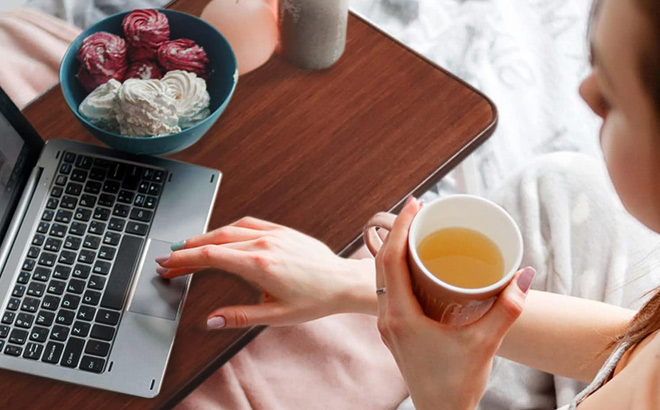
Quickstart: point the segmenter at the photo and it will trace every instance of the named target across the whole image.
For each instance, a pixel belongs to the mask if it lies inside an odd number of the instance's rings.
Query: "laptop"
[[[170,253],[170,244],[206,231],[221,178],[219,171],[156,157],[136,156],[68,140],[43,141],[4,92],[0,91],[0,368],[148,398],[156,396],[161,386],[191,277],[163,280],[156,272],[155,258]]]

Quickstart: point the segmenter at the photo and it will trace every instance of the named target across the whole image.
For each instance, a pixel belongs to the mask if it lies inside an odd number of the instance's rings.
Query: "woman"
[[[382,339],[394,355],[417,409],[475,409],[483,395],[493,358],[497,354],[548,372],[586,381],[596,378],[596,383],[568,406],[581,409],[660,409],[660,337],[656,336],[660,327],[660,293],[655,294],[639,313],[594,302],[529,290],[533,269],[523,269],[502,293],[489,313],[475,324],[462,328],[447,328],[425,317],[411,292],[408,268],[405,261],[407,229],[420,204],[411,199],[404,208],[376,261],[377,286],[387,291],[376,298],[373,282],[373,262],[344,260],[335,256],[323,245],[313,239],[281,226],[249,218],[185,242],[183,248],[160,260],[164,277],[176,277],[210,265],[232,271],[261,286],[269,297],[261,305],[223,308],[210,315],[209,328],[244,326],[258,324],[281,325],[298,323],[331,314],[348,311],[377,314]],[[660,75],[660,5],[652,0],[604,0],[598,5],[591,38],[593,71],[580,87],[581,94],[594,112],[603,118],[600,140],[610,177],[626,209],[650,229],[660,233]],[[319,285],[320,276],[327,279]]]

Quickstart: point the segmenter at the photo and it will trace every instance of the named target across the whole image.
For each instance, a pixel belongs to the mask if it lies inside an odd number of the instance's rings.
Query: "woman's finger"
[[[253,252],[232,249],[226,246],[210,245],[205,245],[200,247],[188,249],[184,249],[171,253],[167,259],[161,258],[156,260],[163,268],[172,269],[200,269],[204,267],[211,267],[237,274],[247,280],[252,282],[259,283],[265,273],[260,267],[263,263],[262,258]]]
[[[263,231],[236,226],[228,225],[214,230],[188,239],[173,245],[173,250],[188,249],[210,244],[221,244],[251,240],[263,235]]]
[[[522,312],[525,300],[535,274],[535,270],[528,266],[517,273],[507,287],[500,293],[490,310],[480,319],[475,324],[475,329],[481,330],[485,334],[493,335],[493,338],[503,338],[506,333]]]
[[[284,226],[277,224],[257,218],[248,216],[240,219],[230,224],[229,226],[234,226],[252,229],[259,230],[271,230],[281,228]]]
[[[419,203],[411,196],[395,221],[392,230],[388,236],[387,242],[383,247],[385,252],[383,256],[383,265],[384,281],[387,287],[387,296],[388,310],[392,313],[405,315],[409,313],[413,310],[419,310],[420,308],[412,292],[412,288],[407,257],[408,249],[408,232],[413,219],[419,209]]]
[[[190,268],[181,268],[169,269],[161,267],[158,267],[156,270],[158,274],[162,277],[166,279],[171,279],[182,276],[195,273],[202,270],[206,269],[208,267]]]
[[[231,306],[220,308],[210,314],[207,320],[207,329],[212,330],[226,328],[241,328],[258,325],[281,325],[286,324],[290,313],[289,309],[275,302],[265,302],[257,305]]]

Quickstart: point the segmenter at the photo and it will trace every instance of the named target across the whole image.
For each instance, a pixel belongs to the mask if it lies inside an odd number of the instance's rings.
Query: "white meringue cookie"
[[[116,118],[115,103],[115,99],[118,91],[121,86],[120,82],[111,78],[108,82],[99,86],[90,93],[82,102],[79,106],[79,113],[86,119],[93,124],[109,131],[118,131],[118,123]]]
[[[117,120],[119,124],[121,134],[128,136],[154,136],[170,134],[181,130],[178,124],[179,118],[177,111],[177,102],[171,94],[168,85],[158,80],[128,79],[122,84],[117,93],[115,104]]]
[[[210,99],[205,80],[199,77],[194,73],[181,70],[174,70],[166,73],[161,81],[167,85],[173,98],[176,100],[176,107],[179,118],[179,125],[182,129],[189,128],[207,117],[210,113],[209,109]]]

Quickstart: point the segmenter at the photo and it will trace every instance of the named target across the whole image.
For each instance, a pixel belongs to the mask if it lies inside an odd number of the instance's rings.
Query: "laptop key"
[[[56,265],[53,271],[53,278],[64,279],[64,280],[68,279],[71,272],[71,267],[63,265]]]
[[[63,161],[67,163],[74,163],[76,159],[76,154],[69,152],[65,152],[64,156],[63,157]]]
[[[10,299],[7,305],[7,309],[11,311],[15,311],[19,309],[21,302],[22,301],[18,298],[10,298]]]
[[[96,204],[96,197],[91,195],[85,194],[83,194],[80,199],[80,201],[79,205],[83,207],[89,208],[93,208]]]
[[[72,169],[72,165],[69,163],[63,163],[60,167],[59,172],[66,175],[70,174],[70,173]]]
[[[143,194],[147,194],[149,190],[149,183],[144,181],[139,184],[137,189],[139,193]]]
[[[103,185],[103,191],[112,194],[117,194],[120,188],[120,184],[118,181],[110,180],[106,180]]]
[[[61,203],[61,207],[67,209],[73,210],[76,206],[78,201],[77,198],[70,196],[64,196],[62,199]]]
[[[75,316],[75,312],[67,310],[61,309],[57,312],[56,319],[55,318],[56,323],[66,325],[71,325]]]
[[[106,280],[106,278],[101,276],[96,275],[92,275],[89,280],[88,285],[90,289],[102,290],[105,284]]]
[[[145,224],[131,221],[127,224],[126,231],[128,233],[134,234],[136,235],[145,236],[148,230],[149,225]]]
[[[28,287],[27,290],[27,294],[31,296],[39,297],[43,296],[46,289],[46,285],[42,283],[35,282],[31,282]]]
[[[109,352],[110,348],[110,344],[105,342],[89,339],[85,348],[85,353],[97,356],[107,356]]]
[[[103,307],[121,310],[123,306],[127,290],[131,283],[131,279],[140,254],[142,249],[143,239],[131,236],[126,236],[122,239],[116,259],[108,280],[101,305]]]
[[[65,191],[66,194],[74,196],[79,196],[82,192],[83,188],[82,184],[77,183],[73,182],[69,182],[66,186]]]
[[[2,319],[2,323],[7,324],[12,324],[15,317],[15,313],[6,311],[3,316]]]
[[[35,265],[35,262],[37,262],[33,259],[26,259],[23,264],[22,269],[26,271],[32,271]]]
[[[5,353],[12,356],[20,356],[22,352],[22,347],[10,345],[7,345],[5,348]]]
[[[88,356],[84,355],[82,359],[80,365],[80,370],[88,371],[96,373],[101,373],[105,364],[105,360],[101,358],[97,357]]]
[[[116,204],[113,210],[112,214],[115,216],[123,217],[127,217],[129,215],[130,207],[131,206],[120,204]]]
[[[87,180],[88,174],[85,170],[81,169],[74,169],[70,176],[70,180],[78,182],[83,182]]]
[[[144,222],[149,222],[153,216],[153,212],[145,209],[135,208],[133,208],[130,213],[130,219],[139,221]]]
[[[9,338],[9,342],[12,343],[22,345],[27,341],[28,335],[28,331],[14,328],[11,332]]]
[[[74,268],[73,272],[73,276],[78,278],[85,279],[88,277],[91,269],[90,266],[81,264],[77,264]]]
[[[34,313],[38,310],[40,302],[40,300],[35,298],[27,297],[25,297],[21,305],[21,310],[27,312]]]
[[[107,260],[111,260],[115,257],[116,249],[112,247],[106,246],[102,246],[99,250],[98,257],[101,259]]]
[[[25,292],[26,288],[26,286],[22,285],[16,285],[13,290],[12,292],[12,296],[17,297],[22,297]]]
[[[94,181],[88,181],[85,186],[84,191],[86,193],[96,195],[100,193],[102,187],[101,183]]]
[[[106,170],[105,170],[101,168],[95,167],[90,170],[89,177],[90,179],[98,181],[103,181],[106,177]]]
[[[25,271],[21,271],[18,276],[17,281],[18,284],[27,284],[30,278],[30,273]]]
[[[27,256],[34,259],[38,257],[40,253],[40,248],[35,246],[31,246],[28,251]]]
[[[121,237],[119,234],[112,232],[107,232],[103,239],[103,243],[106,245],[111,245],[115,246],[119,244]]]
[[[84,155],[80,155],[77,160],[76,162],[76,166],[85,169],[90,169],[92,165],[93,161],[90,157]]]
[[[110,219],[108,226],[109,229],[115,231],[119,231],[119,232],[123,230],[125,225],[125,220],[118,218],[114,218],[114,217]],[[116,244],[115,242],[115,245],[119,243],[118,240]],[[119,237],[119,235],[115,234],[117,237]]]
[[[154,183],[155,182],[161,183],[164,181],[165,173],[164,171],[160,170],[155,170],[153,178]]]
[[[49,329],[43,327],[35,326],[30,332],[30,340],[44,343],[47,339],[49,334]]]
[[[98,305],[99,302],[101,298],[101,293],[96,291],[90,290],[88,290],[84,293],[83,298],[83,303],[90,305]]]
[[[134,193],[130,191],[122,190],[118,193],[117,201],[122,203],[129,204],[129,206],[132,202],[134,197]]]
[[[66,225],[62,225],[58,223],[54,223],[51,227],[50,231],[50,235],[55,237],[62,238],[65,236],[67,230],[67,226]]]
[[[58,210],[55,217],[55,221],[58,222],[65,223],[69,223],[73,217],[73,213],[70,211],[62,209]]]
[[[33,245],[42,246],[46,238],[45,235],[40,234],[36,234],[33,239],[32,242]]]
[[[59,252],[60,249],[62,244],[62,240],[54,238],[47,238],[45,243],[44,245],[44,249],[51,252]]]
[[[61,306],[68,309],[75,310],[77,309],[80,304],[81,298],[80,296],[75,296],[77,295],[67,293],[63,298]]]
[[[42,215],[42,220],[45,221],[49,222],[53,220],[55,214],[53,210],[45,210]]]
[[[44,267],[38,266],[35,270],[32,276],[33,280],[44,282],[48,280],[50,276],[51,270],[50,268],[46,268]]]
[[[52,197],[47,201],[46,208],[51,209],[56,209],[59,203],[59,201],[57,198],[53,197]]]
[[[83,247],[90,249],[98,249],[100,245],[101,241],[101,238],[97,236],[91,235],[87,235],[84,240],[83,243]]]
[[[83,223],[77,222],[73,221],[75,222],[72,222],[71,227],[69,233],[74,234],[72,235],[80,236],[84,235],[87,230],[87,225]]]
[[[45,326],[49,326],[53,323],[55,316],[56,315],[52,312],[45,311],[41,310],[37,315],[36,320],[36,324]]]
[[[104,309],[100,309],[97,313],[96,318],[96,322],[112,325],[116,325],[118,323],[120,315],[119,312],[111,311]]]
[[[64,326],[54,325],[51,331],[50,338],[50,339],[60,341],[65,341],[68,336],[69,332],[69,328]]]
[[[48,295],[46,295],[43,299],[41,307],[45,309],[53,311],[58,309],[60,302],[60,298],[56,296]]]
[[[81,238],[74,236],[70,235],[65,238],[64,246],[66,249],[77,250],[80,248],[82,242]],[[75,258],[75,253],[74,256]]]
[[[93,217],[95,219],[103,221],[107,221],[109,219],[111,211],[107,208],[97,207],[94,212]]]
[[[46,222],[40,222],[37,228],[37,232],[43,234],[47,234],[50,227],[50,224]]]
[[[58,198],[62,196],[63,192],[63,191],[62,187],[58,186],[56,186],[51,189],[51,195],[54,197]]]
[[[75,321],[73,326],[71,330],[71,332],[72,336],[87,337],[87,334],[88,336],[91,325],[88,323],[79,321]]]
[[[49,363],[55,364],[59,362],[62,352],[64,348],[64,344],[55,342],[49,342],[46,346],[43,354],[42,361]]]
[[[94,166],[97,167],[105,169],[109,168],[113,163],[114,162],[106,159],[96,157],[95,159],[94,157]]]
[[[97,274],[107,275],[109,273],[111,265],[109,262],[107,262],[99,260],[95,264],[93,268],[93,272]]]
[[[60,254],[59,258],[58,259],[58,263],[62,263],[68,265],[72,265],[75,263],[76,257],[76,253],[74,252],[63,250]]]
[[[93,234],[102,235],[105,230],[106,226],[106,224],[102,222],[96,221],[92,221],[90,224],[89,230],[88,232]]]
[[[48,286],[47,292],[51,294],[58,295],[62,295],[64,292],[67,283],[59,280],[53,280],[55,279],[51,280]]]
[[[29,342],[31,343],[28,343],[23,354],[23,357],[29,359],[35,360],[39,360],[44,349],[44,346],[40,344]]]
[[[153,183],[149,184],[148,192],[147,193],[151,195],[157,196],[160,194],[161,186],[160,184],[156,184]]]
[[[90,307],[92,306],[82,305],[78,311],[77,318],[83,320],[88,321],[92,321],[94,318],[96,312],[96,308]]]
[[[94,324],[91,332],[90,337],[102,340],[109,341],[114,337],[115,329],[111,327],[99,324]]]
[[[89,264],[93,263],[96,257],[96,252],[84,249],[82,250],[81,250],[78,256],[78,262]]]
[[[74,218],[79,221],[86,222],[90,220],[92,215],[92,211],[93,210],[80,207],[76,209],[76,214],[75,212]]]
[[[34,321],[35,317],[34,315],[27,313],[19,313],[16,318],[15,325],[15,326],[28,329],[31,327]]]
[[[50,267],[54,267],[57,256],[56,254],[47,252],[42,252],[41,256],[39,259],[39,265]]]
[[[55,180],[55,184],[58,186],[63,186],[65,185],[67,181],[67,177],[63,175],[58,175]]]
[[[0,338],[5,338],[8,336],[10,327],[6,325],[0,325]],[[96,325],[95,326],[96,328]]]
[[[136,190],[139,184],[141,177],[142,172],[142,168],[134,165],[129,165],[126,173],[122,183],[122,188],[129,190]]]
[[[113,206],[115,202],[115,198],[113,195],[107,194],[101,194],[99,197],[98,204],[102,206],[109,207],[109,208]]]
[[[67,343],[66,347],[63,354],[62,359],[60,363],[63,366],[73,368],[77,367],[85,343],[83,339],[71,337]]]
[[[82,294],[84,290],[85,286],[85,282],[80,280],[75,279],[71,279],[67,287],[67,291],[73,293],[78,294]]]
[[[108,178],[117,180],[121,180],[123,179],[127,169],[127,165],[122,163],[116,162],[114,163],[113,163],[108,172]]]

